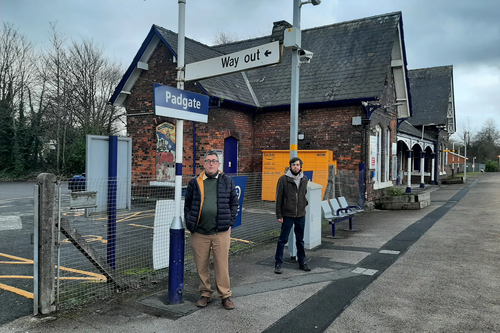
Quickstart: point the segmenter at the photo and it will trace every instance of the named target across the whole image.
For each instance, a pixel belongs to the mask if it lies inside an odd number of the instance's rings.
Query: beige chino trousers
[[[211,235],[205,235],[198,233],[191,234],[191,247],[193,252],[195,265],[197,269],[199,281],[199,291],[203,297],[211,297],[213,292],[211,287],[209,266],[210,264],[210,252],[212,249],[213,257],[215,278],[215,282],[217,289],[218,297],[223,299],[231,296],[228,259],[229,261],[230,235],[230,230]]]

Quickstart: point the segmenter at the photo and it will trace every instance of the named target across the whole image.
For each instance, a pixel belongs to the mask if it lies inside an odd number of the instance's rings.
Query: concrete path
[[[329,226],[325,226],[321,247],[306,252],[312,272],[308,273],[299,270],[296,264],[284,263],[282,275],[273,274],[274,244],[231,259],[230,268],[236,310],[225,311],[218,300],[213,302],[206,308],[199,311],[194,305],[196,284],[186,280],[186,294],[182,305],[164,305],[165,292],[117,304],[99,304],[56,318],[21,318],[0,328],[1,332],[225,332],[477,332],[500,331],[500,228],[500,172],[468,176],[466,184],[445,185],[431,188],[431,206],[415,211],[375,211],[359,214],[354,220],[354,226],[361,231],[354,233],[338,230],[345,238],[335,240],[325,237],[331,234]]]

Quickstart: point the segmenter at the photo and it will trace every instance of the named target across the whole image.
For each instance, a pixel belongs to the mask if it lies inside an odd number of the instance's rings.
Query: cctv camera
[[[306,50],[300,49],[299,52],[299,57],[301,62],[311,63],[310,62],[310,61],[313,56],[313,52]]]
[[[312,0],[311,3],[315,6],[320,4],[321,2],[321,0]]]

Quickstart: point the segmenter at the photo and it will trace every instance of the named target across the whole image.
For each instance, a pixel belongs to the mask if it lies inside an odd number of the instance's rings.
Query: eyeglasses
[[[216,164],[220,162],[217,160],[205,160],[205,163],[210,164]]]

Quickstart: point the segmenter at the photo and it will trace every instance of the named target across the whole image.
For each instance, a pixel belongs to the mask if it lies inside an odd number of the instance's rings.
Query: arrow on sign
[[[266,50],[265,55],[266,57],[270,55],[271,53],[272,55],[272,52],[268,50]]]

